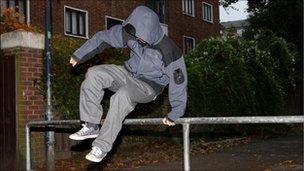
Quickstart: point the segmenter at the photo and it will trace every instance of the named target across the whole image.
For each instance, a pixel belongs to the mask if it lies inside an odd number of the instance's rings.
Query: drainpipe
[[[51,36],[51,0],[45,0],[45,53],[46,73],[47,94],[47,100],[45,118],[46,121],[50,121],[53,120],[52,104],[51,99],[52,99],[51,94],[52,96],[51,83],[51,42],[50,44]],[[47,131],[45,135],[46,151],[47,169],[50,170],[54,170],[54,131]]]

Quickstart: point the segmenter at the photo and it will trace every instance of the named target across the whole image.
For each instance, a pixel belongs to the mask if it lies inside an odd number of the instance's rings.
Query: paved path
[[[302,133],[297,135],[291,135],[283,137],[264,140],[257,140],[245,145],[238,146],[227,149],[211,154],[191,157],[191,170],[214,171],[253,171],[257,170],[266,171],[284,171],[288,170],[295,171],[303,171],[303,137]],[[167,171],[172,170],[176,171],[179,170],[183,170],[183,166],[181,162],[171,162],[148,166],[138,168],[137,170],[165,170]]]

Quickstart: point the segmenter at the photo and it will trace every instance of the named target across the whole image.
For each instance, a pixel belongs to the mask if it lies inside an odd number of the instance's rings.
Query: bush
[[[189,103],[188,112],[193,116],[222,116],[245,115],[259,115],[257,114],[268,115],[276,114],[282,112],[282,90],[272,71],[269,67],[272,63],[269,53],[265,51],[258,50],[257,43],[253,41],[243,41],[231,38],[211,38],[200,43],[195,50],[186,57],[188,67],[189,83]]]
[[[254,40],[241,40],[228,37],[206,39],[199,44],[194,50],[185,57],[188,69],[189,85],[188,89],[189,95],[189,99],[187,115],[200,117],[215,116],[241,116],[286,115],[286,100],[285,98],[290,95],[290,91],[294,88],[295,73],[293,72],[294,62],[297,57],[295,50],[283,39],[270,35],[263,38],[262,34]],[[267,125],[235,125],[233,126],[223,125],[217,126],[210,126],[202,128],[206,131],[211,131],[218,130],[244,134],[259,134],[281,132],[285,132],[290,129],[290,125],[283,128],[279,125],[275,125],[271,126]]]
[[[1,10],[3,10],[2,16],[0,16],[0,34],[13,31],[20,29],[27,31],[37,32],[41,32],[41,29],[39,29],[35,27],[30,26],[25,23],[21,22],[21,20],[24,20],[24,16],[21,16],[20,13],[16,12],[16,10],[12,8],[4,9],[6,8],[1,8]]]

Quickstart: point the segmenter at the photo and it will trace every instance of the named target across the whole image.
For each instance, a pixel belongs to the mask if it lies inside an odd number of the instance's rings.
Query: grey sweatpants
[[[80,97],[80,119],[83,121],[98,124],[100,123],[103,112],[102,106],[100,104],[104,94],[104,89],[108,89],[116,92],[110,99],[110,106],[106,117],[98,136],[95,140],[92,145],[99,147],[103,152],[110,152],[113,143],[122,127],[122,123],[125,117],[133,110],[137,103],[146,103],[151,101],[156,97],[154,90],[146,83],[138,79],[132,77],[130,73],[122,66],[112,65],[100,65],[89,68],[86,74],[86,77],[81,86]]]

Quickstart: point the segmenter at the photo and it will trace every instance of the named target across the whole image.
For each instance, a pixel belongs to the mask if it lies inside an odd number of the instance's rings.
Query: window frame
[[[195,39],[194,37],[188,36],[183,35],[183,53],[186,54],[186,48],[185,44],[186,46],[185,42],[186,43],[185,39],[191,39],[193,42],[193,48],[192,49],[187,52],[189,52],[194,49],[196,44]]]
[[[64,35],[73,37],[80,38],[89,39],[89,12],[86,10],[81,9],[65,5],[64,6],[64,11],[63,15],[64,19]],[[66,28],[66,12],[67,10],[65,9],[69,9],[73,11],[85,13],[85,17],[84,17],[85,19],[84,24],[85,34],[84,36],[80,35],[67,33]]]
[[[214,24],[213,23],[213,5],[209,3],[205,2],[202,2],[202,17],[203,21],[210,23]],[[211,21],[210,21],[206,19],[204,19],[204,5],[210,6],[211,12]]]
[[[192,17],[195,17],[195,0],[191,0],[192,2],[192,14],[187,13],[185,9],[184,11],[185,6],[184,5],[184,1],[187,1],[185,0],[181,0],[182,6],[182,14]]]
[[[111,16],[105,15],[105,22],[104,29],[107,29],[108,23],[107,22],[107,18],[114,19],[112,20],[116,20],[124,22],[126,20],[121,19]]]

